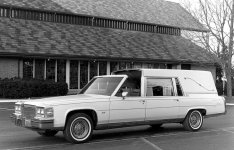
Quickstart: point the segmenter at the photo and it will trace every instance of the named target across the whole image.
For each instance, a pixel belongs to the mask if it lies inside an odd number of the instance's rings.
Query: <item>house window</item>
[[[154,65],[153,63],[153,68],[156,69],[160,69],[160,64],[155,63]]]
[[[54,80],[55,82],[55,60],[51,59],[50,59],[46,61],[46,79],[49,80]]]
[[[150,63],[144,63],[143,66],[143,68],[147,68],[145,69],[150,68],[148,69],[153,68],[154,68],[154,64]]]
[[[116,71],[119,70],[119,66],[118,62],[110,62],[110,72]]]
[[[191,64],[181,64],[181,70],[191,70]]]
[[[82,89],[88,82],[88,61],[80,61],[80,88]]]
[[[38,79],[44,79],[45,64],[45,60],[43,59],[36,59],[35,62],[35,78]]]
[[[107,73],[107,62],[101,61],[99,63],[99,75],[106,75]]]
[[[66,82],[66,60],[57,60],[57,82]]]
[[[119,65],[119,69],[121,70],[126,69],[126,62],[120,62]]]
[[[167,68],[166,64],[161,64],[159,65],[160,69],[166,69]]]
[[[135,62],[133,68],[142,68],[142,63],[138,62]]]
[[[172,69],[172,64],[167,64],[167,69]]]
[[[78,89],[78,75],[79,65],[79,61],[75,60],[71,60],[70,63],[70,89]]]
[[[98,62],[94,61],[91,61],[90,64],[90,80],[95,76],[97,76],[97,74],[98,70],[97,72],[98,66]]]
[[[148,64],[149,69],[150,68],[157,69],[166,69],[167,67],[167,65],[165,64],[153,63],[155,64]]]
[[[148,68],[151,69],[155,66],[154,65],[153,63],[148,63]]]
[[[126,68],[128,69],[132,69],[133,67],[133,63],[129,62],[126,62]]]
[[[33,59],[24,59],[23,62],[23,78],[24,78],[28,79],[33,78]]]

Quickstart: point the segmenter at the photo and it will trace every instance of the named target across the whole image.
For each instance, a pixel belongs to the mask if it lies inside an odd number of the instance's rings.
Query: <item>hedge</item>
[[[14,99],[23,98],[40,97],[51,96],[59,96],[66,95],[68,92],[68,86],[66,83],[62,82],[56,82],[45,80],[39,80],[33,79],[29,80],[21,79],[3,79],[5,80],[0,80],[0,97],[3,98],[10,98]]]

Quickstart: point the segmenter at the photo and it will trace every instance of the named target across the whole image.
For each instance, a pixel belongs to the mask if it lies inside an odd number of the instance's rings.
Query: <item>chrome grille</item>
[[[22,110],[22,114],[24,118],[29,119],[33,119],[35,116],[36,115],[36,111],[35,106],[28,105],[24,105]]]

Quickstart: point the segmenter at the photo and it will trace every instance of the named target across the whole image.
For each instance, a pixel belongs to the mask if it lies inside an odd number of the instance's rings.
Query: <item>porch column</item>
[[[68,85],[68,89],[70,89],[70,60],[67,60],[66,63],[66,82]]]
[[[36,67],[35,63],[35,59],[33,59],[33,78],[35,78],[35,65]]]
[[[110,75],[111,71],[110,73],[110,61],[108,61],[107,64],[107,75]]]
[[[19,78],[23,78],[23,60],[21,58],[18,63],[19,63],[19,67],[18,65],[19,70],[18,74]]]
[[[45,66],[44,64],[44,80],[46,80],[46,75],[47,73],[46,72],[47,68],[46,70],[47,66],[47,62],[45,58],[44,62]]]
[[[55,61],[55,82],[57,82],[58,77],[57,76],[58,74],[57,69],[58,71],[57,66],[57,58]]]
[[[78,89],[80,89],[80,73],[81,75],[80,71],[81,73],[80,68],[80,61],[78,61],[78,69],[77,67],[78,71]]]

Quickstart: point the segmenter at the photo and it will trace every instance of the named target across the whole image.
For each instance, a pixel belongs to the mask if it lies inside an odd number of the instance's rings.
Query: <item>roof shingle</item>
[[[93,16],[110,18],[124,20],[129,20],[139,22],[151,23],[161,25],[165,25],[169,26],[176,27],[183,29],[199,31],[209,31],[201,24],[190,14],[182,7],[178,3],[170,2],[162,0],[1,0],[0,4],[31,8],[45,10],[66,12],[71,13],[87,15]]]
[[[17,19],[1,18],[0,23],[0,55],[6,55],[39,56],[37,55],[72,57],[80,58],[87,57],[111,59],[130,59],[141,60],[164,61],[182,62],[205,63],[214,63],[213,58],[203,49],[183,37],[135,31],[130,31],[113,29],[74,25],[54,23],[38,21],[34,21]]]

